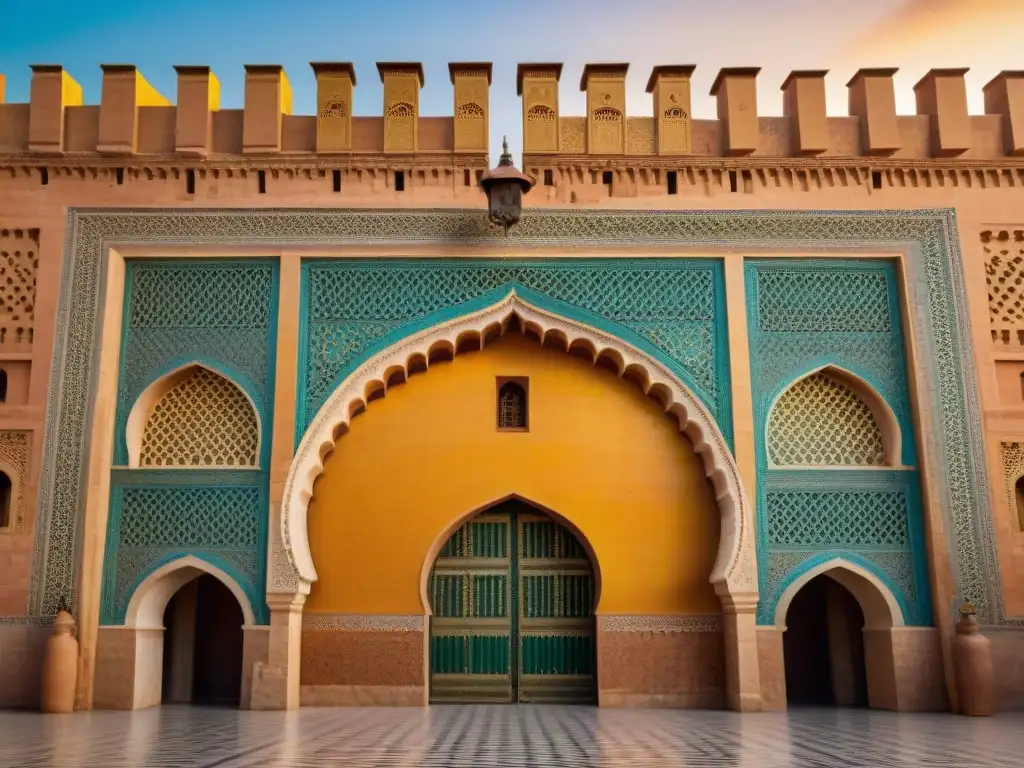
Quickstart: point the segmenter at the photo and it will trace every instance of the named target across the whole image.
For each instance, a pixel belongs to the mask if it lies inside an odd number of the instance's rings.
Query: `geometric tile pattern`
[[[613,333],[635,333],[641,343],[654,348],[708,406],[727,438],[731,433],[721,264],[714,261],[646,258],[642,259],[591,259],[477,260],[417,259],[308,261],[303,266],[305,310],[300,333],[300,387],[296,427],[298,440],[341,379],[381,346],[382,340],[396,341],[416,329],[436,324],[436,316],[499,289],[520,285],[560,303],[563,313],[586,312],[588,322],[615,326]]]
[[[888,333],[892,327],[887,281],[884,274],[850,270],[836,269],[812,274],[779,270],[768,270],[762,275],[759,308],[759,329],[765,332],[802,332],[825,333],[873,332]]]
[[[403,209],[75,209],[68,214],[45,434],[29,609],[33,616],[53,614],[62,596],[74,595],[84,497],[87,436],[96,369],[94,344],[107,253],[119,243],[234,247],[364,247],[408,245],[438,249],[469,246],[519,248],[539,254],[555,248],[657,247],[786,253],[877,254],[880,248],[904,252],[905,288],[909,295],[907,322],[928,388],[923,392],[922,413],[934,438],[920,449],[945,470],[933,478],[935,506],[945,522],[958,600],[973,603],[982,622],[1024,628],[1024,618],[1007,614],[986,479],[986,460],[957,219],[953,210],[785,211],[529,210],[507,238],[494,231],[479,210]],[[900,404],[868,378],[903,426]]]
[[[768,436],[756,445],[758,514],[759,623],[772,625],[780,593],[804,572],[823,562],[826,553],[868,568],[886,584],[902,607],[906,624],[930,623],[925,552],[916,471],[872,472],[844,468],[884,464],[885,457],[881,430],[870,408],[863,398],[825,370],[805,375],[824,366],[835,366],[864,379],[893,409],[903,435],[903,454],[892,461],[912,465],[916,459],[902,340],[896,294],[896,274],[891,263],[838,260],[756,260],[747,264],[750,351],[756,434]]]
[[[164,563],[181,556],[192,555],[212,563],[233,576],[248,597],[258,619],[263,616],[262,590],[267,503],[263,473],[208,470],[204,473],[169,470],[125,470],[117,471],[111,494],[111,513],[108,525],[101,622],[105,625],[121,624],[135,587],[150,573]],[[116,481],[122,478],[133,485],[127,488]],[[149,485],[140,488],[139,483],[149,481]]]
[[[889,549],[910,547],[907,520],[907,495],[899,491],[883,492],[820,491],[816,492],[769,491],[767,495],[769,545],[775,550],[784,548],[805,549],[848,547],[853,549],[874,548]]]
[[[255,411],[243,392],[226,378],[200,366],[167,392],[155,406],[144,430],[139,463],[143,466],[256,466],[259,441],[259,427]]]
[[[641,768],[727,768],[838,768],[845,765],[878,768],[976,768],[1016,768],[1024,751],[1024,732],[1016,715],[1006,714],[980,720],[944,714],[895,713],[862,709],[794,709],[787,712],[750,715],[725,711],[612,709],[576,706],[526,705],[437,705],[426,708],[309,708],[291,712],[258,712],[174,706],[131,712],[82,712],[62,717],[0,711],[0,733],[4,733],[0,767],[73,766],[84,768],[318,768],[337,765],[349,768]]]
[[[768,426],[768,448],[772,462],[777,465],[820,465],[882,465],[885,461],[882,433],[869,407],[858,394],[834,378],[819,372],[798,381],[781,396],[772,411]]]

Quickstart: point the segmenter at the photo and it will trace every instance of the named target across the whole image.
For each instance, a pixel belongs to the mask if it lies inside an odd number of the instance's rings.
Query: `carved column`
[[[280,260],[277,341],[273,429],[270,466],[270,502],[267,601],[271,611],[270,630],[266,662],[258,661],[254,664],[250,704],[250,709],[292,709],[299,706],[302,608],[305,596],[291,567],[281,536],[281,505],[285,484],[294,453],[301,281],[301,258],[296,254],[283,254]]]
[[[30,92],[28,149],[35,153],[62,153],[64,149],[65,127],[65,109],[82,105],[82,88],[60,65],[33,65]]]
[[[353,65],[347,62],[335,63],[310,63],[317,81],[317,152],[341,152],[350,151],[352,146],[352,109],[353,91],[356,84],[356,78]]]
[[[625,80],[629,64],[586,64],[581,78],[580,90],[587,93],[587,152],[592,155],[597,154],[625,155],[625,137],[626,115]]]
[[[489,131],[489,88],[491,84],[492,65],[488,62],[475,63],[471,62],[449,63],[450,78],[454,88],[454,152],[487,152]]]
[[[658,155],[686,155],[692,152],[691,78],[696,66],[688,65],[654,66],[645,90],[652,94],[657,138],[656,147]]]
[[[739,560],[724,584],[715,585],[723,607],[727,694],[728,707],[736,711],[758,711],[762,709],[761,675],[757,641],[756,611],[758,599],[754,502],[756,482],[755,430],[754,425],[746,303],[744,260],[743,254],[729,254],[724,258],[726,299],[733,411],[734,454],[740,477],[741,494],[746,500],[746,509],[737,510],[737,524],[744,527]]]
[[[987,84],[984,88],[985,113],[989,115],[1001,115],[1003,124],[1004,150],[1007,154],[1017,156],[1024,155],[1024,71],[1003,71]]]
[[[376,64],[384,87],[384,139],[383,152],[388,153],[412,154],[418,151],[419,93],[424,84],[424,77],[422,64],[409,62],[395,63],[384,62]]]

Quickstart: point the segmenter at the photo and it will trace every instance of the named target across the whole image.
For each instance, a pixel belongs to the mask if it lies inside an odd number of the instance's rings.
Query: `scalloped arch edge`
[[[600,359],[613,365],[620,377],[625,375],[678,420],[680,431],[690,440],[713,486],[721,515],[720,545],[710,579],[719,593],[757,598],[755,550],[751,509],[734,459],[714,418],[682,380],[661,362],[613,335],[526,302],[514,289],[494,304],[406,336],[365,362],[338,386],[320,409],[299,444],[286,478],[280,516],[273,535],[267,593],[306,592],[317,576],[309,545],[306,517],[315,479],[323,472],[323,462],[353,418],[398,372],[407,378],[411,364],[428,365],[431,352],[442,347],[456,356],[467,339],[479,338],[479,348],[496,334],[504,334],[514,314],[524,330],[537,334],[541,340],[556,339],[568,350],[582,346],[589,350],[596,364]]]

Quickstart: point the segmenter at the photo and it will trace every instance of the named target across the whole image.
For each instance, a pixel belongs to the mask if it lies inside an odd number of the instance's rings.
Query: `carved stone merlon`
[[[139,121],[139,109],[143,107],[169,107],[169,101],[152,87],[144,78],[134,65],[122,64],[100,65],[103,73],[97,147],[97,151],[102,154],[134,154],[138,152]]]
[[[279,65],[246,65],[245,101],[243,123],[243,153],[261,153],[280,152],[283,120],[283,115],[290,115],[292,111],[292,94],[291,87],[283,67]]]
[[[60,153],[64,151],[65,124],[64,110],[68,107],[82,106],[83,95],[81,86],[59,65],[32,65],[32,74],[30,90],[29,123],[28,147],[31,152],[48,153]]]
[[[656,123],[656,150],[659,155],[686,155],[692,152],[692,132],[691,79],[696,65],[661,65],[653,68],[646,87],[646,92],[653,95],[653,107]]]
[[[422,64],[417,62],[378,62],[377,67],[384,89],[384,153],[408,154],[417,152],[418,148],[419,94],[425,82]]]
[[[756,78],[761,68],[725,68],[720,71],[711,88],[710,95],[717,97],[717,113],[721,124],[723,153],[727,155],[751,155],[758,147],[760,133],[757,112]]]
[[[626,126],[625,80],[629,65],[624,63],[585,64],[580,83],[580,90],[587,93],[587,151],[591,154],[625,154]]]
[[[986,114],[998,114],[1003,116],[1004,151],[1009,155],[1024,156],[1024,71],[1003,71],[987,84],[983,89]]]
[[[799,155],[818,155],[828,150],[830,139],[827,120],[825,79],[828,70],[802,71],[792,71],[782,85],[784,117],[789,118],[793,125],[794,149]]]
[[[195,157],[205,157],[211,149],[213,113],[220,109],[220,83],[208,66],[191,66],[179,65],[174,67],[178,75],[178,88],[175,137],[175,150],[183,155]]]
[[[449,64],[450,79],[454,88],[454,152],[487,152],[489,145],[489,89],[491,84],[492,66],[491,62],[458,62]]]
[[[931,146],[933,155],[939,157],[959,156],[971,148],[971,122],[969,118],[965,76],[969,69],[931,69],[914,87],[918,114],[931,116]]]
[[[517,68],[517,94],[522,96],[523,120],[524,152],[541,153],[558,153],[560,148],[558,85],[563,67],[562,63],[520,63]]]
[[[849,115],[860,118],[862,135],[862,153],[869,155],[885,155],[894,153],[902,147],[902,143],[896,114],[894,85],[893,78],[898,70],[894,68],[860,69],[848,83]]]
[[[352,150],[352,114],[353,92],[357,81],[353,64],[349,62],[334,62],[330,63],[311,63],[317,83],[316,152],[345,152]]]

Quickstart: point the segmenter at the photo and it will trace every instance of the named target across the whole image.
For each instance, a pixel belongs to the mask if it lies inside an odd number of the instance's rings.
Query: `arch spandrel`
[[[411,334],[380,351],[349,374],[321,408],[300,442],[286,479],[279,524],[274,527],[268,593],[306,592],[317,577],[309,546],[306,518],[314,482],[323,470],[323,460],[360,406],[365,406],[367,394],[383,386],[399,367],[406,371],[414,361],[428,359],[429,351],[441,342],[456,350],[459,337],[471,331],[486,339],[496,328],[504,329],[514,314],[522,326],[539,334],[542,342],[550,334],[561,334],[568,347],[587,345],[617,365],[619,375],[629,372],[631,379],[641,383],[646,393],[656,394],[666,411],[677,418],[680,430],[689,438],[712,483],[721,514],[720,544],[711,578],[719,594],[756,596],[757,588],[752,515],[734,459],[719,428],[707,408],[678,375],[653,356],[611,334],[534,305],[514,289],[495,303]]]

